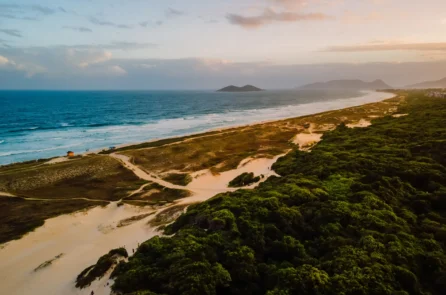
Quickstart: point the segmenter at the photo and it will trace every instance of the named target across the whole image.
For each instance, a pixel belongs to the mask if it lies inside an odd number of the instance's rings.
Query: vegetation
[[[132,195],[124,199],[127,202],[131,200],[135,200],[146,203],[149,205],[154,205],[161,204],[170,203],[176,200],[188,197],[191,195],[190,191],[186,190],[168,188],[163,186],[156,183],[151,182],[142,189],[141,192]]]
[[[142,181],[131,172],[125,168],[116,160],[110,157],[102,156],[91,156],[66,162],[51,165],[30,163],[17,164],[8,166],[0,167],[0,190],[27,197],[49,199],[67,199],[82,198],[112,201],[116,201],[124,197],[130,192],[139,188],[146,181]]]
[[[46,261],[38,266],[38,267],[34,269],[35,272],[46,268],[52,265],[53,262],[59,259],[64,256],[64,253],[60,253],[60,254],[51,259]]]
[[[156,173],[163,173],[173,170],[181,171],[185,173],[194,172],[205,169],[210,169],[214,172],[222,172],[236,168],[241,161],[249,157],[273,157],[284,153],[293,147],[289,142],[297,133],[303,131],[305,123],[313,123],[316,127],[313,132],[322,132],[342,122],[349,123],[357,123],[360,119],[375,118],[394,111],[402,101],[405,93],[401,92],[401,96],[381,102],[355,107],[296,118],[217,131],[181,138],[168,139],[126,148],[118,151],[132,158],[134,163],[148,171]]]
[[[168,182],[178,185],[185,186],[192,182],[192,178],[189,174],[185,173],[171,173],[162,178],[162,179]]]
[[[136,222],[144,219],[156,213],[154,212],[149,212],[151,213],[142,214],[130,217],[119,221],[117,225],[117,227],[124,227],[132,224]]]
[[[334,131],[325,134],[322,141],[309,153],[296,150],[281,159],[273,167],[282,177],[272,177],[253,190],[243,190],[219,195],[206,202],[192,206],[172,224],[166,227],[165,234],[176,234],[171,237],[155,237],[142,244],[128,263],[120,263],[114,272],[115,282],[113,289],[126,294],[331,294],[357,295],[377,294],[444,294],[446,286],[446,100],[426,98],[415,93],[407,98],[407,103],[399,111],[410,115],[399,118],[387,117],[375,120],[369,128],[350,129],[342,125]]]
[[[177,205],[166,209],[157,214],[154,219],[153,219],[148,223],[152,226],[160,226],[168,224],[172,222],[180,216],[188,205]]]
[[[132,171],[127,170],[117,161],[111,157],[98,155],[90,155],[51,165],[44,164],[50,159],[44,159],[0,166],[0,192],[7,192],[30,198],[43,199],[52,199],[55,203],[18,199],[0,199],[2,204],[6,204],[0,211],[0,243],[15,239],[43,224],[45,219],[61,214],[65,214],[96,205],[107,204],[99,202],[95,203],[83,199],[114,201],[124,199],[133,191],[137,190],[146,182],[137,178]],[[387,101],[308,116],[255,125],[234,128],[144,143],[113,150],[104,153],[121,152],[135,157],[135,162],[154,173],[177,170],[183,173],[209,168],[216,173],[235,168],[247,157],[271,157],[283,153],[293,147],[289,142],[302,129],[304,124],[310,122],[323,129],[343,121],[350,123],[369,116],[380,116],[391,111],[404,100],[399,97]],[[132,196],[126,203],[139,206],[160,205],[189,195],[188,191],[159,189],[158,194],[148,196],[146,191],[142,194]],[[67,199],[63,203],[59,199]]]
[[[249,173],[246,172],[238,176],[231,181],[230,181],[228,186],[231,187],[241,187],[250,185],[254,183],[256,183],[261,180],[261,177],[259,176],[255,177],[253,172]]]
[[[118,260],[123,258],[127,258],[128,256],[127,250],[124,248],[118,248],[112,250],[107,254],[103,256],[98,260],[96,264],[91,266],[87,268],[79,274],[76,280],[76,287],[81,289],[89,286],[94,280],[102,278],[105,274],[108,271],[115,265],[117,264]]]
[[[95,202],[95,203],[84,200],[49,201],[34,201],[21,198],[0,197],[0,244],[12,240],[21,238],[25,234],[43,225],[46,219],[88,208],[94,206],[107,204],[106,202],[102,203]]]

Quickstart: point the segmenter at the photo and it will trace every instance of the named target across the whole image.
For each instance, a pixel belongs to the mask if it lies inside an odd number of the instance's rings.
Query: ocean
[[[272,91],[241,93],[225,93],[206,91],[0,91],[0,165],[31,160],[65,155],[70,150],[79,153],[107,148],[128,143],[133,143],[200,132],[221,127],[227,127],[263,121],[294,117],[377,101],[393,96],[387,93],[340,91],[314,91],[278,90]]]

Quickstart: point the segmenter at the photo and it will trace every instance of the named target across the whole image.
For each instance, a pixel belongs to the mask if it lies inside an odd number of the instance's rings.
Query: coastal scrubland
[[[24,197],[50,199],[65,199],[82,198],[111,201],[116,201],[120,199],[129,192],[138,188],[143,182],[130,171],[126,169],[117,161],[111,157],[91,155],[70,161],[48,165],[40,163],[31,163],[20,165],[5,166],[0,169],[0,191],[7,192]]]
[[[446,99],[427,98],[420,92],[409,92],[397,111],[408,116],[376,118],[371,126],[364,128],[348,128],[343,122],[335,130],[325,132],[322,141],[308,153],[295,148],[272,167],[281,177],[271,177],[254,190],[242,190],[218,195],[208,201],[192,206],[172,224],[165,228],[165,233],[171,237],[155,237],[143,243],[127,263],[121,262],[112,274],[115,279],[113,289],[121,294],[279,294],[400,294],[444,294],[446,284]],[[337,121],[321,115],[317,124],[333,124]],[[332,117],[339,118],[347,115],[345,111],[331,112]]]
[[[304,125],[310,121],[315,127],[313,132],[321,133],[334,128],[341,123],[356,123],[363,119],[370,120],[396,111],[397,106],[404,102],[404,93],[399,93],[398,97],[381,102],[313,115],[296,118],[217,131],[206,134],[197,135],[170,141],[160,146],[155,145],[148,147],[139,145],[126,147],[125,150],[117,150],[117,152],[131,157],[134,163],[147,171],[158,173],[165,173],[173,170],[187,173],[199,171],[205,169],[210,169],[216,173],[230,170],[236,168],[241,161],[249,157],[273,157],[284,153],[293,147],[291,140],[297,133],[306,132]]]
[[[250,172],[252,173],[244,173],[238,176],[229,182],[228,186],[231,187],[241,187],[245,186],[250,185],[257,182],[261,180],[262,177],[260,176],[254,176],[254,173]]]
[[[141,206],[157,206],[168,205],[177,200],[191,195],[185,186],[191,181],[191,173],[206,169],[216,174],[236,168],[247,158],[271,158],[297,148],[292,139],[299,133],[323,133],[334,128],[341,123],[354,124],[362,119],[371,120],[384,115],[394,113],[397,107],[405,103],[406,92],[397,92],[395,98],[376,103],[297,118],[231,128],[128,146],[99,154],[91,154],[61,162],[54,162],[47,159],[0,166],[0,202],[7,204],[0,217],[3,234],[0,233],[0,242],[4,242],[17,238],[43,224],[45,219],[91,207],[104,205],[109,202],[122,200],[124,203]],[[134,171],[123,166],[121,162],[109,155],[111,153],[121,153],[130,157],[135,164],[157,179],[163,179],[171,183],[184,187],[184,189],[170,188],[141,179],[135,175]],[[11,199],[1,193],[24,197],[21,199]],[[310,123],[312,127],[310,132],[305,126]]]
[[[80,273],[76,280],[76,287],[80,288],[84,288],[88,286],[95,280],[104,276],[108,270],[110,270],[113,266],[113,265],[117,264],[119,260],[127,258],[128,256],[127,250],[124,248],[118,248],[112,250],[108,253],[99,258],[96,264],[86,268],[85,270]]]

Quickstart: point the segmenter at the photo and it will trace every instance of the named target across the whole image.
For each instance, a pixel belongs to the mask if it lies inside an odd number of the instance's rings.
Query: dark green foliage
[[[254,177],[254,173],[248,173],[246,172],[238,176],[231,181],[230,181],[228,186],[231,187],[241,187],[250,185],[254,183],[257,183],[261,178],[260,176]]]
[[[167,181],[174,184],[184,186],[188,185],[192,180],[192,177],[189,175],[191,174],[183,173],[171,173],[164,177],[163,176],[163,180]]]
[[[342,126],[324,135],[323,140],[309,153],[295,151],[279,160],[274,168],[282,177],[272,177],[254,190],[243,190],[219,195],[206,202],[191,207],[164,231],[175,236],[169,237],[156,237],[144,242],[128,263],[121,263],[116,270],[114,290],[127,294],[316,294],[333,295],[400,294],[441,295],[446,291],[446,257],[445,253],[446,233],[446,100],[409,97],[406,105],[399,111],[410,115],[399,118],[386,117],[374,121],[371,127],[360,129],[350,129]]]
[[[107,254],[103,256],[98,260],[96,264],[89,267],[82,271],[78,276],[76,280],[76,287],[81,289],[87,287],[95,280],[104,276],[107,271],[114,265],[117,263],[118,259],[123,257],[127,259],[128,255],[126,248],[118,248],[112,250]]]

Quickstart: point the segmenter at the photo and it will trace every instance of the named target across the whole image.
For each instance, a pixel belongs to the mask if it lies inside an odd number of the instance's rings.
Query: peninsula
[[[304,85],[297,89],[304,90],[318,90],[322,89],[327,90],[337,90],[341,89],[346,90],[371,90],[384,89],[388,89],[393,88],[383,81],[379,79],[371,82],[367,82],[360,80],[334,80],[326,82],[320,82]]]
[[[242,87],[238,87],[233,85],[231,85],[218,90],[218,92],[249,92],[262,91],[264,90],[251,85],[246,85]]]

